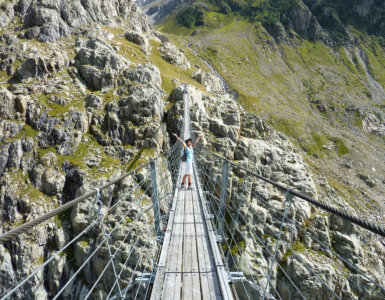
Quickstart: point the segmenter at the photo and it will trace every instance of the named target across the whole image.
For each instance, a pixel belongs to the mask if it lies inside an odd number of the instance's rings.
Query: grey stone
[[[129,67],[130,62],[114,52],[116,51],[106,42],[100,39],[90,39],[78,52],[75,58],[75,63],[80,74],[92,89],[98,90],[111,88],[115,86],[115,76],[121,71]]]
[[[27,59],[23,63],[18,69],[13,76],[14,80],[20,81],[31,78],[45,78],[48,74],[57,72],[61,70],[62,68],[68,64],[68,59],[66,54],[55,51],[50,57],[35,56]]]
[[[205,86],[207,91],[212,92],[218,92],[222,91],[222,87],[220,79],[214,75],[210,73],[208,73],[200,69],[193,74],[193,79]]]
[[[136,81],[142,84],[150,84],[156,86],[157,88],[161,88],[162,81],[160,72],[158,68],[156,66],[152,65],[139,65],[134,69],[129,71],[127,75],[130,80],[132,81]]]
[[[1,3],[0,18],[0,28],[2,28],[8,25],[13,19],[15,15],[14,6],[13,0],[11,3],[7,2],[4,3],[4,2]]]
[[[183,53],[174,45],[168,42],[164,42],[160,47],[159,50],[162,54],[162,58],[169,63],[180,67],[184,69],[188,69],[192,66],[191,65]]]
[[[138,32],[134,31],[129,31],[125,33],[125,36],[127,40],[140,46],[141,46],[142,50],[147,54],[149,53],[149,45],[148,38],[144,35]]]
[[[102,106],[103,102],[103,99],[100,97],[92,94],[88,94],[85,99],[86,105],[93,108],[98,109]]]
[[[14,95],[7,90],[1,87],[0,92],[0,118],[9,119],[11,119],[15,117],[16,110],[15,109],[15,102],[14,104],[15,99]]]

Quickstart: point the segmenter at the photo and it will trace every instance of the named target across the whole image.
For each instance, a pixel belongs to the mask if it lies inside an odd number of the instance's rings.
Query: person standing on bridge
[[[181,153],[181,156],[187,156],[185,163],[185,174],[182,180],[181,187],[182,188],[186,187],[185,186],[186,178],[188,178],[188,188],[190,189],[192,186],[192,173],[193,169],[192,165],[194,154],[194,149],[202,136],[202,134],[199,135],[199,136],[193,144],[191,138],[187,139],[185,142],[181,139],[175,133],[173,134],[177,139],[181,144],[182,144],[184,148]]]

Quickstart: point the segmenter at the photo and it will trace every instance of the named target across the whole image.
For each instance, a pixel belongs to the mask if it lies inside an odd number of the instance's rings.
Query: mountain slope
[[[159,26],[180,36],[167,36],[151,29],[146,18],[132,0],[98,0],[7,0],[0,5],[0,232],[5,232],[53,209],[164,152],[175,142],[169,135],[181,129],[184,90],[180,83],[188,83],[192,125],[195,133],[204,133],[202,144],[239,164],[309,195],[380,224],[384,221],[377,213],[382,207],[383,187],[383,52],[380,39],[348,28],[348,41],[341,47],[332,47],[335,37],[318,23],[302,1],[255,1],[256,12],[279,18],[286,12],[273,5],[284,2],[291,5],[284,8],[305,16],[316,30],[317,42],[307,40],[289,24],[262,22],[245,15],[240,2],[225,12],[214,2],[200,2],[193,5],[193,17],[187,21],[177,12]],[[140,181],[150,174],[147,169],[102,193],[102,209],[107,210],[119,199],[124,199],[119,208],[106,217],[106,226],[120,231],[111,237],[111,244],[122,246],[122,253],[115,258],[116,265],[123,270],[122,285],[129,286],[138,271],[150,270],[154,266],[151,258],[157,247],[151,224],[152,214],[136,222],[121,216],[132,212],[136,214],[150,201],[147,182]],[[96,213],[92,198],[0,246],[0,295],[49,258],[95,219]],[[280,211],[286,195],[249,177],[243,203],[240,194],[246,175],[235,168],[230,177],[229,196],[240,208],[248,226],[257,226],[263,246],[253,240],[238,240],[243,246],[239,252],[223,247],[224,255],[233,254],[247,276],[262,287],[272,259],[265,251],[276,247],[273,233],[280,229],[274,211],[259,201],[263,198]],[[304,201],[296,199],[290,212],[295,221],[378,282],[385,286],[384,264],[385,242],[376,236],[322,212]],[[284,232],[286,241],[314,268],[322,265],[320,273],[343,299],[381,299],[381,292],[354,270],[296,229]],[[13,295],[14,299],[50,299],[62,288],[96,248],[104,237],[101,230],[91,230]],[[65,299],[84,299],[108,261],[108,249],[103,244],[97,254],[62,293]],[[278,261],[298,284],[305,282],[301,290],[311,298],[319,290],[319,280],[312,274],[303,272],[303,263],[298,263],[287,246],[279,247]],[[116,281],[112,269],[108,267],[105,275],[90,296],[94,299],[105,299]],[[272,277],[272,283],[288,300],[300,297],[279,272]],[[220,178],[222,169],[211,160],[208,165],[216,178]],[[130,252],[137,238],[140,246],[134,248],[136,256],[125,265],[126,254]],[[133,226],[135,230],[127,241],[122,240],[122,233]],[[210,62],[226,80],[226,84],[202,57]],[[142,198],[139,202],[131,191],[135,185]],[[317,293],[320,299],[329,299],[329,293]]]
[[[380,218],[379,208],[383,206],[383,198],[385,166],[384,162],[385,80],[385,57],[382,34],[383,26],[383,3],[377,1],[355,2],[346,10],[346,1],[264,1],[243,3],[234,1],[208,2],[196,1],[189,7],[179,7],[158,25],[160,30],[174,35],[174,39],[190,45],[209,61],[239,95],[239,101],[245,108],[261,117],[274,128],[288,135],[304,152],[307,160],[317,174],[327,177],[329,183],[335,187],[354,209],[369,217],[374,215]],[[357,15],[361,24],[353,24],[352,20]],[[187,15],[195,17],[185,19]]]

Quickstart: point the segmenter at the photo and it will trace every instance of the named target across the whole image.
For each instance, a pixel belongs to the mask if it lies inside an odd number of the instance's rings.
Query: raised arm
[[[193,148],[195,148],[200,139],[201,139],[202,135],[201,133],[196,140],[193,145]]]
[[[181,139],[174,133],[173,135],[177,138],[178,141],[182,144],[184,148],[188,148],[187,147],[183,140]]]

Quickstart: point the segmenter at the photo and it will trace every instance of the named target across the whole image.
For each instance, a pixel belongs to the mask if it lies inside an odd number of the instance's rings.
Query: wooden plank
[[[180,237],[181,234],[183,234],[184,206],[184,202],[179,202],[176,207],[174,222],[171,234],[172,234],[172,243],[170,243],[171,249],[169,249],[168,262],[168,266],[166,270],[168,272],[181,272],[183,253],[183,241]],[[179,199],[184,199],[185,191],[181,191]]]
[[[212,273],[208,273],[208,281],[211,282],[214,288],[211,295],[211,299],[216,299],[218,300],[223,299],[222,296],[221,290],[219,285],[219,281],[216,273],[214,272],[210,272]]]
[[[211,266],[212,262],[210,257],[207,251],[208,246],[207,243],[207,236],[204,225],[202,211],[198,201],[198,197],[195,191],[192,195],[193,199],[194,215],[195,221],[196,243],[197,257],[200,275],[200,279],[201,299],[215,299],[215,292],[213,284],[208,280],[208,271],[214,271],[213,267]]]
[[[202,298],[201,292],[200,275],[198,272],[194,272],[193,274],[192,272],[192,288],[193,300],[201,300]]]
[[[183,294],[183,300],[189,300],[193,299],[193,288],[192,277],[192,273],[184,273],[183,276],[183,286],[182,290]]]
[[[174,220],[175,210],[177,203],[177,201],[180,196],[180,191],[177,189],[174,193],[172,208],[171,209],[165,236],[165,240],[162,248],[156,276],[153,287],[151,296],[151,300],[159,299],[165,286],[165,274],[166,268],[167,258],[169,258],[169,250],[174,247],[169,245],[172,244],[171,237],[171,231]],[[181,174],[181,170],[180,168],[178,176],[180,178]]]
[[[184,247],[183,248],[183,272],[192,272],[192,243],[193,239],[192,237],[187,235],[188,236],[183,236]]]
[[[215,240],[214,230],[212,226],[211,221],[207,220],[208,214],[207,207],[201,203],[203,196],[201,189],[195,190],[182,190],[178,188],[175,194],[170,214],[161,255],[158,265],[159,267],[155,281],[151,299],[187,299],[191,300],[206,299],[223,299],[222,294],[225,291],[225,299],[232,299],[232,295],[228,295],[228,286],[223,289],[222,285],[227,285],[224,281],[224,269],[218,246]],[[184,165],[182,164],[179,171],[179,176],[178,185],[179,187],[181,177],[184,173]],[[199,179],[195,178],[195,173],[193,180],[199,183]],[[160,273],[163,280],[157,278]]]
[[[169,273],[165,275],[165,280],[164,284],[165,284],[161,297],[161,299],[169,299],[176,300],[181,299],[181,282],[182,278],[180,273]],[[180,284],[176,284],[177,283],[178,283]]]

